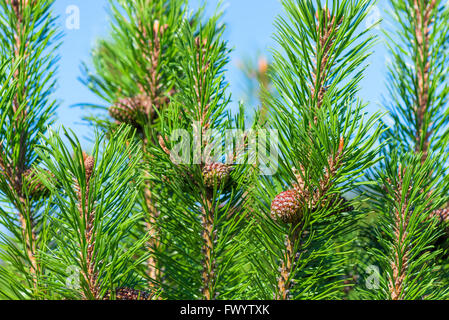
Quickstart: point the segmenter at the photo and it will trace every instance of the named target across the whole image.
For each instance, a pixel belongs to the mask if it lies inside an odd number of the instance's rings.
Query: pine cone
[[[202,172],[205,186],[209,188],[214,188],[216,183],[217,187],[228,182],[230,175],[231,170],[232,172],[232,167],[229,165],[221,163],[212,163],[205,165]]]
[[[37,174],[36,169],[27,169],[23,174],[23,184],[28,188],[28,192],[32,199],[38,199],[42,197],[48,196],[50,194],[50,190],[42,183]],[[48,172],[49,174],[49,171],[45,171]]]
[[[134,102],[132,98],[122,98],[114,105],[109,108],[109,115],[120,123],[125,123],[130,125],[134,127],[138,127],[137,121],[138,117],[138,109]]]
[[[136,128],[141,128],[140,119],[144,116],[153,118],[155,114],[152,101],[150,97],[146,95],[140,95],[130,98],[125,98],[119,99],[117,103],[109,108],[109,115],[120,123],[125,123],[130,125]]]
[[[115,299],[118,300],[151,300],[152,296],[153,295],[147,292],[130,288],[117,288],[116,291]],[[103,299],[106,300],[110,300],[111,298],[110,293],[108,292]]]
[[[271,215],[273,219],[279,220],[285,223],[295,223],[299,221],[302,216],[301,209],[302,207],[300,199],[300,196],[297,191],[293,189],[294,190],[288,190],[279,194],[279,195],[274,198],[271,205]]]
[[[94,166],[95,164],[95,159],[91,156],[86,156],[84,160],[84,163],[86,178],[87,183],[90,179],[92,175]],[[83,154],[83,158],[85,155],[86,154]]]

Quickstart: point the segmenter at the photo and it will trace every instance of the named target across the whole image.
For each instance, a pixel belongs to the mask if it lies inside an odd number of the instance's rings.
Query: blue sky
[[[81,76],[80,65],[82,61],[88,62],[90,58],[90,53],[97,39],[107,36],[109,27],[108,8],[108,0],[57,0],[54,7],[55,11],[60,17],[59,21],[61,28],[64,32],[63,43],[58,53],[60,57],[58,77],[59,82],[54,96],[61,102],[57,114],[57,121],[56,126],[63,125],[75,131],[85,146],[89,145],[87,138],[92,137],[93,129],[88,127],[81,119],[88,111],[72,106],[78,103],[103,103],[93,94],[77,79]],[[273,23],[277,15],[283,11],[279,0],[226,0],[223,2],[225,9],[224,21],[227,25],[226,39],[234,50],[228,68],[227,77],[232,95],[234,107],[244,95],[244,88],[242,74],[237,65],[244,57],[255,57],[257,52],[262,52],[269,56],[269,49],[275,46],[272,36],[275,31]],[[374,53],[369,60],[370,65],[362,82],[360,96],[365,102],[369,103],[368,112],[372,113],[379,109],[379,102],[385,89],[386,55],[384,44],[380,43],[373,48]],[[65,24],[68,15],[66,11],[70,5],[75,5],[79,8],[80,16],[80,28],[72,30],[66,29]],[[380,1],[375,10],[369,14],[369,21],[382,16],[385,9]],[[208,0],[210,8],[216,7],[218,0]],[[196,7],[202,1],[198,0],[191,0],[191,6]]]

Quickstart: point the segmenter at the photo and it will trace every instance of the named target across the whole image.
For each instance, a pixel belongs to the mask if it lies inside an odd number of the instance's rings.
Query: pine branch
[[[404,279],[408,271],[408,261],[410,257],[410,251],[407,244],[405,242],[408,235],[407,232],[409,225],[410,219],[408,210],[410,198],[410,188],[404,192],[403,191],[403,179],[406,171],[399,166],[397,181],[394,187],[394,200],[398,203],[402,203],[401,208],[394,208],[394,232],[395,240],[394,244],[397,248],[392,250],[395,254],[394,259],[391,263],[392,274],[390,275],[389,286],[390,293],[393,300],[401,300],[404,288]],[[404,201],[402,201],[402,194],[405,193]]]
[[[389,84],[388,89],[390,97],[387,102],[394,124],[390,130],[386,132],[385,139],[391,139],[391,143],[407,151],[411,149],[417,152],[423,152],[423,162],[428,152],[441,148],[446,145],[447,135],[445,128],[448,122],[447,113],[444,107],[447,103],[449,95],[449,87],[444,83],[448,73],[447,66],[447,41],[449,34],[449,29],[444,21],[448,20],[449,12],[441,0],[392,0],[391,4],[392,10],[392,20],[399,26],[386,34],[389,50],[393,58],[393,62],[389,67]]]
[[[295,268],[294,266],[298,255],[297,244],[299,240],[299,234],[296,229],[291,234],[286,236],[285,245],[285,256],[281,263],[280,270],[280,276],[278,282],[278,286],[277,291],[274,298],[280,300],[287,300],[291,299],[290,292],[291,287],[293,284],[292,282],[294,274],[293,272]]]
[[[99,127],[109,131],[114,131],[118,124],[125,123],[136,129],[146,155],[150,154],[146,151],[158,143],[157,137],[160,133],[160,115],[170,102],[175,92],[173,88],[176,77],[181,76],[182,72],[173,72],[172,66],[184,52],[178,52],[175,43],[179,26],[186,20],[186,0],[131,1],[110,0],[113,18],[111,40],[101,40],[93,54],[95,74],[89,73],[85,66],[87,76],[82,80],[95,93],[111,105],[105,108],[112,119],[103,120],[93,117],[87,118]],[[141,203],[147,215],[144,225],[145,230],[140,231],[151,235],[148,245],[149,250],[158,250],[160,243],[159,234],[156,223],[160,216],[154,194],[156,186],[150,183],[149,173],[146,169],[141,173],[146,177],[142,192],[142,199]],[[157,283],[163,278],[155,256],[150,256],[147,264],[148,268],[149,284]],[[203,9],[201,7],[190,19],[189,24],[195,25]]]
[[[15,241],[21,242],[26,253],[25,263],[29,266],[28,272],[18,269],[15,262],[11,263],[8,273],[19,272],[23,274],[16,277],[18,282],[26,279],[32,283],[34,297],[39,297],[40,291],[39,278],[44,272],[39,264],[37,254],[42,241],[46,226],[42,224],[42,204],[48,193],[43,192],[36,181],[33,167],[38,166],[40,162],[34,151],[34,146],[38,144],[38,133],[45,133],[47,125],[51,124],[55,103],[50,100],[49,96],[53,90],[54,52],[58,45],[53,43],[59,37],[50,11],[53,1],[43,0],[31,0],[10,1],[2,0],[0,4],[0,13],[2,22],[0,26],[0,37],[8,63],[0,76],[1,82],[0,92],[2,97],[0,105],[1,114],[0,129],[0,196],[14,206],[21,231],[17,232],[13,217],[2,212],[4,224],[15,237]],[[2,254],[2,258],[12,262],[12,258]]]
[[[431,72],[430,67],[431,61],[431,53],[429,49],[431,21],[432,13],[437,3],[437,0],[428,1],[414,0],[414,21],[416,45],[418,54],[416,58],[415,67],[417,71],[417,78],[418,82],[417,87],[417,104],[416,109],[417,114],[416,135],[416,144],[415,148],[416,152],[423,152],[423,162],[427,156],[429,147],[429,138],[431,133],[424,126],[424,119],[427,109],[429,101],[429,90],[431,78]],[[423,143],[421,143],[421,136],[425,137]]]
[[[202,274],[203,286],[201,290],[203,296],[205,300],[211,300],[215,298],[215,292],[216,271],[214,253],[214,245],[216,241],[215,236],[216,233],[214,229],[214,212],[213,195],[209,191],[203,200],[203,204],[201,222],[204,229],[202,233],[203,243],[202,247],[203,259],[203,270]]]
[[[440,282],[440,267],[437,262],[440,249],[434,245],[440,236],[441,228],[432,227],[437,213],[436,209],[444,203],[446,176],[443,168],[446,162],[441,152],[447,151],[447,113],[444,109],[449,91],[444,81],[447,76],[447,69],[444,65],[447,61],[446,46],[449,29],[442,21],[447,20],[449,12],[439,0],[391,0],[393,20],[399,25],[394,33],[386,33],[389,49],[394,59],[389,69],[389,90],[391,102],[390,111],[395,124],[385,132],[383,139],[388,142],[384,150],[385,160],[372,176],[375,182],[384,186],[383,190],[373,186],[370,197],[375,204],[373,208],[379,216],[378,228],[380,233],[377,250],[372,250],[377,264],[380,260],[388,275],[388,282],[383,282],[382,294],[372,295],[382,299],[416,299],[443,298],[445,294]],[[423,274],[422,268],[432,270],[430,274]]]
[[[329,62],[332,58],[331,55],[332,51],[331,50],[335,41],[336,32],[341,24],[343,17],[337,22],[335,16],[331,16],[330,10],[328,8],[324,8],[320,11],[315,12],[317,21],[324,20],[324,23],[318,23],[316,27],[317,31],[317,37],[316,52],[314,60],[316,61],[314,66],[312,75],[313,83],[311,86],[311,99],[316,102],[316,107],[319,109],[323,103],[324,95],[328,88],[326,84],[329,80],[328,76],[331,65]]]
[[[240,268],[246,264],[239,239],[249,233],[249,225],[244,222],[245,216],[241,209],[245,199],[241,182],[246,172],[246,166],[232,163],[239,155],[231,150],[213,149],[220,144],[220,134],[234,125],[243,123],[243,113],[238,115],[234,121],[225,110],[229,100],[225,93],[226,87],[223,71],[228,59],[229,51],[222,39],[223,27],[218,25],[219,16],[215,16],[196,27],[192,27],[187,22],[182,25],[177,44],[179,52],[185,53],[176,64],[175,73],[179,74],[184,70],[190,70],[178,78],[176,85],[176,94],[170,106],[161,117],[164,121],[163,132],[159,137],[159,146],[152,151],[148,166],[152,168],[151,178],[155,185],[161,186],[155,194],[162,214],[158,225],[163,241],[161,250],[155,252],[164,271],[163,295],[169,298],[194,299],[214,299],[238,297],[244,289],[246,276]],[[191,149],[183,151],[181,160],[175,156],[176,144],[173,135],[181,131],[195,141]]]
[[[17,130],[19,132],[19,151],[18,160],[15,167],[11,182],[18,196],[20,202],[19,209],[19,218],[25,239],[27,239],[27,253],[31,266],[30,272],[33,274],[37,271],[36,261],[34,256],[36,248],[35,249],[36,238],[33,215],[27,208],[25,196],[22,191],[22,178],[26,170],[27,136],[27,131],[23,130],[21,131]],[[29,42],[25,40],[26,36],[25,32],[27,27],[24,23],[23,18],[24,11],[28,5],[28,1],[11,1],[10,3],[17,19],[17,23],[14,36],[16,40],[14,44],[14,53],[13,62],[29,55],[26,51],[23,55],[19,54],[26,48],[29,47]],[[25,87],[22,92],[17,92],[16,96],[13,98],[12,109],[15,115],[17,115],[17,120],[19,127],[27,119],[27,112],[26,108],[21,109],[20,105],[25,98]],[[14,74],[14,77],[17,81],[21,75],[21,68],[25,67],[19,65]],[[29,6],[33,7],[35,3],[31,2]],[[30,237],[26,236],[29,229]]]
[[[126,144],[130,136],[130,128],[121,128],[114,133],[110,142],[102,145],[103,137],[97,135],[91,157],[83,152],[79,142],[73,134],[64,133],[74,154],[72,155],[60,136],[52,132],[50,137],[45,139],[45,145],[37,150],[46,166],[55,176],[60,185],[49,185],[54,196],[48,205],[56,207],[60,215],[49,218],[54,228],[51,236],[56,245],[42,253],[42,261],[51,272],[46,276],[45,285],[59,298],[80,299],[125,299],[128,295],[139,298],[139,294],[146,299],[157,295],[157,289],[150,288],[149,292],[139,291],[144,281],[137,270],[139,265],[148,258],[148,253],[139,255],[148,240],[148,236],[144,236],[136,241],[129,239],[129,234],[142,217],[142,213],[133,212],[134,203],[137,198],[141,181],[139,177],[138,164],[141,159],[138,143]],[[66,279],[71,279],[72,283],[68,284]]]
[[[363,106],[355,97],[373,38],[363,32],[355,35],[354,30],[361,24],[372,3],[368,1],[336,1],[331,8],[322,5],[320,1],[288,1],[282,1],[288,18],[278,18],[276,25],[278,30],[276,38],[282,49],[274,52],[273,81],[279,96],[271,98],[270,105],[271,114],[270,127],[279,131],[279,160],[277,172],[273,176],[260,178],[253,197],[260,212],[259,222],[262,226],[258,235],[261,247],[256,249],[271,253],[268,264],[254,263],[258,273],[267,274],[267,298],[288,299],[338,297],[344,260],[348,253],[344,238],[360,215],[342,195],[351,190],[363,171],[377,161],[375,156],[369,158],[367,154],[375,155],[374,140],[383,131],[379,126],[372,134],[367,131],[375,125],[379,115],[375,115],[365,122],[362,115]],[[254,260],[268,258],[256,254]],[[363,129],[357,132],[356,126]]]
[[[87,250],[85,258],[82,260],[86,261],[86,271],[83,275],[88,286],[89,291],[89,295],[84,295],[84,299],[91,297],[95,299],[99,299],[99,294],[98,275],[95,271],[95,258],[94,254],[95,238],[94,221],[95,223],[95,209],[90,210],[89,206],[89,202],[90,180],[94,171],[95,159],[91,156],[87,156],[87,154],[83,152],[83,166],[84,170],[86,187],[82,188],[76,179],[74,182],[75,190],[77,190],[78,206],[79,213],[83,220],[86,226],[84,233],[84,240],[87,245]]]
[[[402,300],[425,299],[443,299],[447,293],[441,281],[441,271],[436,259],[440,250],[434,246],[441,232],[437,225],[439,221],[436,216],[432,216],[432,212],[446,201],[447,178],[439,175],[438,161],[443,155],[430,153],[422,163],[422,153],[416,154],[412,151],[405,154],[392,153],[390,158],[373,175],[377,183],[370,186],[370,195],[372,208],[380,215],[377,238],[380,245],[376,250],[374,245],[369,251],[381,267],[386,276],[380,279],[379,290],[365,292],[368,298]]]

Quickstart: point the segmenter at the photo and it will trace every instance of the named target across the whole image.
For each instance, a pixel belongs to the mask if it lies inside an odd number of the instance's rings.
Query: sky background
[[[91,51],[97,40],[108,35],[109,25],[108,0],[57,0],[54,9],[56,14],[60,16],[58,22],[64,34],[63,43],[58,52],[60,59],[59,63],[58,82],[54,97],[60,101],[60,106],[57,111],[57,121],[55,127],[62,125],[72,129],[79,137],[84,147],[88,148],[94,131],[81,118],[90,112],[73,105],[82,103],[105,104],[78,80],[82,76],[80,68],[81,62],[89,62]],[[270,58],[270,49],[276,46],[273,37],[275,31],[273,23],[278,15],[282,13],[282,7],[279,0],[226,0],[222,3],[225,10],[224,20],[226,27],[225,37],[233,51],[226,75],[229,83],[232,96],[232,103],[231,107],[235,107],[241,99],[245,97],[245,89],[243,73],[237,66],[244,59],[252,58],[256,60],[258,51]],[[382,94],[385,90],[386,61],[387,57],[384,44],[380,41],[372,50],[373,54],[369,59],[370,65],[361,84],[360,96],[364,102],[369,103],[367,110],[369,114],[381,109]],[[69,16],[68,8],[74,5],[79,8],[80,20],[79,29],[67,29],[66,21]],[[365,26],[382,17],[386,8],[382,5],[387,1],[381,0],[368,15],[367,22]],[[208,0],[209,11],[213,10],[218,4],[218,0]],[[190,0],[190,7],[197,8],[201,0]],[[380,34],[378,28],[374,32]]]

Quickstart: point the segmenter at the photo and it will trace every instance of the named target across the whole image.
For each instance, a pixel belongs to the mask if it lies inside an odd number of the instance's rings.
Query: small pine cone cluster
[[[271,208],[271,215],[273,219],[287,223],[298,223],[302,216],[302,209],[304,209],[304,204],[307,203],[308,193],[295,186],[295,188],[281,193],[272,201]],[[328,211],[330,211],[334,214],[339,214],[345,212],[350,212],[354,210],[354,208],[347,199],[341,196],[337,196],[329,200],[321,203],[321,208],[326,206]],[[320,207],[312,204],[314,212],[320,209]]]
[[[28,192],[29,196],[33,199],[38,199],[42,197],[48,196],[50,194],[50,190],[44,185],[38,176],[38,175],[35,169],[27,169],[23,174],[23,184],[28,188]],[[46,172],[49,173],[49,171]]]
[[[151,294],[145,291],[138,290],[130,288],[120,288],[116,289],[115,299],[118,300],[151,300],[152,296]],[[105,300],[109,300],[112,298],[109,292],[102,298]]]
[[[233,168],[229,165],[221,163],[210,163],[205,165],[202,171],[205,187],[213,189],[216,185],[218,189],[218,187],[223,184],[226,184],[229,180],[230,174]]]
[[[152,101],[150,97],[146,95],[140,95],[130,98],[123,98],[118,100],[116,104],[115,104],[109,108],[109,115],[113,118],[120,123],[125,123],[137,128],[140,128],[140,119],[144,116],[151,117],[155,114]]]
[[[283,192],[276,196],[272,202],[271,207],[271,215],[273,219],[281,221],[285,223],[297,223],[302,217],[302,205],[299,194],[296,190],[292,189]]]

